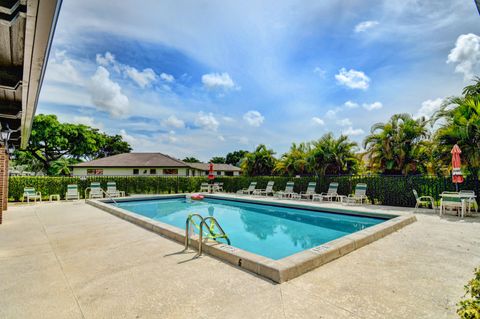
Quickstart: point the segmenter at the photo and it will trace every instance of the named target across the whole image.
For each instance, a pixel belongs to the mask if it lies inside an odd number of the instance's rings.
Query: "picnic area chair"
[[[445,214],[447,209],[456,210],[456,211],[460,210],[460,214],[463,219],[464,215],[464,207],[465,209],[464,203],[465,203],[462,199],[459,193],[455,192],[442,192],[440,202],[439,216]]]
[[[65,199],[68,200],[78,200],[80,199],[80,195],[78,189],[78,185],[76,184],[71,184],[67,185],[67,191],[65,195]]]
[[[413,188],[413,193],[415,197],[416,201],[414,212],[416,212],[418,208],[424,205],[428,206],[427,207],[431,205],[431,206],[435,213],[436,212],[436,208],[434,198],[431,196],[419,196],[416,190],[414,189]]]
[[[308,199],[312,199],[313,201],[313,195],[317,194],[316,193],[315,188],[316,190],[316,182],[309,182],[307,188],[305,192],[301,192],[300,195],[301,198],[304,199],[302,198]]]
[[[270,193],[273,197],[274,190],[273,192],[274,181],[269,181],[265,189],[255,189],[253,193],[253,195],[268,196]]]
[[[85,190],[86,193],[88,189],[90,191],[89,194],[88,198],[91,199],[99,198],[103,198],[103,191],[101,187],[100,182],[93,182],[89,185],[91,186]],[[86,197],[87,199],[87,196]]]
[[[253,194],[256,188],[257,182],[251,182],[248,188],[247,188],[237,191],[237,194],[249,194],[247,195]]]
[[[287,182],[285,187],[284,191],[280,191],[275,193],[275,196],[280,199],[285,198],[293,198],[297,199],[301,197],[300,196],[297,192],[296,194],[293,190],[294,188],[294,182]]]
[[[223,182],[219,182],[221,183],[215,183],[214,186],[214,191],[217,192],[223,192]]]
[[[470,195],[470,196],[467,200],[467,208],[470,210],[472,206],[474,208],[476,213],[478,213],[478,204],[476,200],[475,192],[472,190],[462,190],[458,193],[461,195]]]
[[[23,199],[21,200],[27,199],[27,203],[29,203],[31,198],[32,199],[33,199],[36,204],[37,198],[41,203],[42,199],[41,196],[41,192],[39,192],[35,191],[35,188],[31,187],[26,187],[24,188]]]
[[[363,203],[368,201],[368,198],[366,194],[367,188],[367,184],[363,183],[358,183],[357,185],[356,183],[354,194],[349,194],[347,198],[345,198],[346,202],[349,203],[358,203],[363,204]]]
[[[117,190],[116,186],[116,182],[107,182],[107,188],[106,192],[107,196],[112,197],[120,197],[120,191]]]

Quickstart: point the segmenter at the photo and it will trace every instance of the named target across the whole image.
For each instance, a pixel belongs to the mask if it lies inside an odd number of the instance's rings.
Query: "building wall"
[[[161,175],[166,176],[163,172],[163,168],[156,168],[152,167],[152,169],[156,169],[156,175],[150,174],[150,168],[138,168],[140,174],[136,175],[133,174],[133,168],[93,168],[77,167],[73,167],[73,176],[85,176],[89,175],[87,172],[88,169],[96,169],[103,170],[103,176],[150,176]],[[208,171],[198,170],[190,168],[174,168],[178,170],[178,175],[171,175],[174,176],[204,176],[208,175]],[[217,174],[217,171],[214,171],[215,176],[225,176],[226,171],[220,171],[220,175]],[[235,176],[240,176],[239,172],[236,171],[232,173]]]
[[[138,168],[140,174],[136,175],[132,174],[135,168],[94,168],[95,169],[103,170],[103,176],[151,176],[160,175],[164,175],[163,170],[169,168],[159,168],[154,167],[150,168]],[[73,176],[88,176],[87,170],[92,168],[78,167],[73,167]],[[187,176],[187,168],[172,168],[174,169],[178,169],[178,175],[171,175],[174,176]],[[156,169],[156,174],[150,174],[150,169]]]

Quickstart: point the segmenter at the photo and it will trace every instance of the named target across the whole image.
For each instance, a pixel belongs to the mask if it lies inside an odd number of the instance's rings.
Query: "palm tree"
[[[274,169],[275,172],[281,175],[293,176],[298,175],[303,175],[308,173],[308,154],[310,150],[310,144],[306,143],[301,143],[297,145],[296,143],[292,143],[292,145],[287,153],[283,154],[281,158],[277,162]]]
[[[435,121],[440,121],[440,126],[435,135],[435,140],[437,143],[441,154],[440,159],[448,166],[451,158],[450,151],[454,144],[458,144],[462,151],[462,159],[467,165],[469,171],[473,174],[478,176],[480,165],[480,93],[474,96],[468,95],[465,97],[454,97],[446,100],[441,108],[434,117]]]
[[[65,176],[69,176],[71,173],[71,166],[80,162],[79,160],[72,158],[67,158],[63,157],[53,162],[48,173],[50,174],[48,175]]]
[[[249,176],[266,176],[271,175],[273,170],[275,166],[276,160],[274,157],[275,152],[264,145],[260,143],[257,147],[254,152],[246,154],[244,158],[241,162],[240,166],[245,174]]]
[[[355,172],[358,164],[358,160],[355,154],[355,150],[357,147],[357,143],[349,140],[347,136],[341,135],[337,140],[332,133],[326,134],[318,140],[311,143],[311,149],[307,155],[307,159],[309,170],[317,175],[334,174],[349,174]]]
[[[370,159],[370,166],[374,169],[386,174],[407,174],[418,171],[418,165],[421,164],[420,158],[420,153],[428,136],[427,122],[424,118],[414,119],[408,114],[394,114],[387,123],[378,123],[373,125],[371,129],[371,134],[365,138],[364,144]]]

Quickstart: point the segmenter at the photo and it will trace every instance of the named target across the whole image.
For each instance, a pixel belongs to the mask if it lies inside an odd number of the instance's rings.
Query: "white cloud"
[[[448,56],[447,63],[451,63],[456,64],[455,72],[464,74],[464,80],[470,80],[474,74],[480,71],[480,36],[470,33],[468,34],[463,34],[458,37],[456,41],[455,47],[453,48]]]
[[[102,130],[103,128],[103,124],[101,123],[96,122],[94,118],[93,117],[85,116],[74,116],[72,120],[72,122],[77,124],[81,124]]]
[[[355,102],[348,100],[350,101],[346,101],[344,104],[344,106],[350,109],[357,108],[359,107],[359,104]]]
[[[361,22],[355,26],[354,30],[356,33],[368,31],[366,30],[376,27],[379,23],[378,21],[368,20],[370,21],[365,21]]]
[[[260,112],[253,110],[247,112],[243,115],[243,119],[250,125],[255,127],[259,127],[264,121],[264,116],[262,116]]]
[[[321,126],[325,125],[325,124],[324,120],[318,117],[312,117],[312,121],[316,124]]]
[[[111,65],[115,65],[116,63],[115,56],[109,52],[107,51],[104,55],[100,54],[96,54],[96,60],[97,64],[102,66],[107,67]]]
[[[361,129],[355,129],[351,126],[346,129],[347,130],[342,131],[342,134],[350,136],[356,136],[364,134],[364,131]]]
[[[420,108],[416,114],[415,113],[414,118],[418,119],[419,118],[424,117],[428,120],[433,114],[434,113],[439,110],[443,102],[443,98],[439,98],[432,100],[430,99],[423,102]]]
[[[384,105],[380,102],[375,102],[370,104],[366,103],[365,103],[362,105],[364,109],[368,110],[369,111],[375,110],[377,109],[381,109],[383,106]]]
[[[334,119],[336,117],[336,113],[339,111],[336,109],[334,110],[328,110],[325,115],[325,117],[327,117],[329,119]]]
[[[202,82],[204,86],[210,89],[220,88],[223,89],[231,89],[235,88],[235,84],[228,73],[224,72],[225,73],[214,73],[204,74],[202,77]]]
[[[83,85],[84,81],[78,72],[74,65],[75,61],[69,58],[65,50],[56,50],[53,55],[53,57],[49,60],[48,67],[47,75],[48,79],[53,81],[58,82],[77,85]]]
[[[160,76],[161,79],[165,81],[171,83],[172,81],[173,83],[175,79],[173,75],[165,73],[161,73]]]
[[[183,120],[179,119],[174,115],[170,115],[164,122],[164,124],[167,126],[177,128],[184,128],[185,126],[185,124]]]
[[[91,78],[88,84],[88,90],[91,95],[92,103],[99,109],[107,112],[116,117],[120,117],[126,115],[129,110],[129,101],[127,96],[122,93],[120,85],[110,79],[110,73],[103,66],[99,66],[95,74]]]
[[[225,142],[225,140],[224,136],[220,135],[219,134],[218,139],[223,142],[224,140]]]
[[[130,135],[125,131],[127,130],[121,129],[119,132],[119,133],[124,141],[128,142],[132,147],[136,145],[139,141],[140,140],[134,137],[135,136]]]
[[[125,66],[124,71],[125,75],[135,82],[136,84],[142,88],[149,86],[152,82],[156,80],[157,76],[155,72],[150,68],[147,68],[142,71],[140,71],[133,67],[129,66]]]
[[[346,118],[343,119],[339,120],[338,119],[337,124],[340,126],[350,126],[351,128],[352,123],[350,119]]]
[[[326,71],[319,67],[315,67],[313,71],[316,74],[323,78],[325,77],[326,73]]]
[[[334,75],[337,81],[340,85],[346,86],[352,89],[360,89],[364,90],[368,89],[369,85],[370,79],[364,72],[351,69],[347,71],[345,68],[341,68],[338,74]]]
[[[198,126],[208,130],[215,131],[219,128],[219,124],[218,120],[214,117],[212,113],[204,114],[206,113],[200,112],[195,120],[195,124]]]

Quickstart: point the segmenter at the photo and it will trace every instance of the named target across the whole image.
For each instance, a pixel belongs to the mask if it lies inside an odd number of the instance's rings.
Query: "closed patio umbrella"
[[[463,183],[464,179],[461,170],[461,160],[460,158],[461,150],[457,144],[455,144],[451,151],[452,157],[452,182],[456,184],[456,189],[458,192],[458,183]]]
[[[210,192],[212,193],[213,191],[213,181],[215,177],[214,176],[213,164],[211,162],[209,165],[209,171],[208,178],[211,182],[212,185],[210,185]]]

